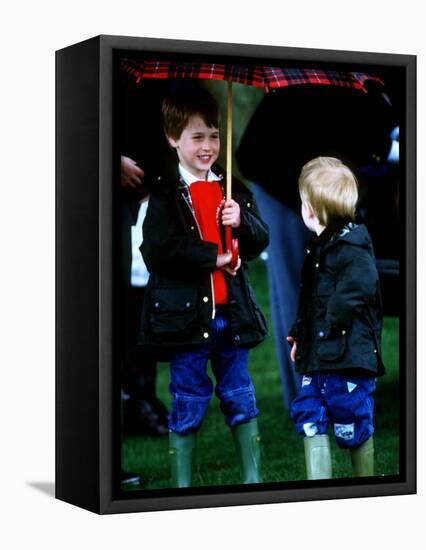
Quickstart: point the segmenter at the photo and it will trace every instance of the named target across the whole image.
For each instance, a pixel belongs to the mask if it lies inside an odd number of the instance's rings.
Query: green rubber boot
[[[196,436],[195,434],[181,435],[170,431],[169,438],[169,453],[171,460],[172,483],[172,487],[178,488],[191,487],[193,465],[194,461]]]
[[[258,483],[261,481],[260,476],[260,439],[258,429],[257,420],[253,419],[247,423],[241,424],[232,428],[232,434],[241,472],[241,480],[243,484]]]
[[[304,438],[305,460],[306,464],[307,480],[330,479],[332,476],[331,455],[330,448],[329,436],[324,434]]]
[[[353,477],[361,477],[374,476],[374,446],[373,437],[371,437],[358,447],[349,450],[351,456]]]

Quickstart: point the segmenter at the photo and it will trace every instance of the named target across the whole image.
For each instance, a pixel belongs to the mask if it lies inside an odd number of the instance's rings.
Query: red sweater
[[[201,231],[202,239],[217,244],[219,254],[224,253],[220,231],[219,208],[224,197],[222,189],[218,181],[196,181],[189,186],[190,193],[195,216],[199,227]],[[228,300],[227,289],[224,272],[220,269],[216,269],[213,274],[214,301],[216,305],[221,304],[226,304]]]

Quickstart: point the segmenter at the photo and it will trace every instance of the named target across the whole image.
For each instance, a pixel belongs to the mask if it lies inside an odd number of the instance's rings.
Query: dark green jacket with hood
[[[324,371],[340,371],[350,369],[372,375],[380,375],[384,373],[380,347],[382,324],[382,313],[378,274],[371,239],[365,226],[348,223],[336,231],[327,229],[308,246],[303,267],[297,321],[293,326],[290,335],[297,341],[296,370],[301,373]]]

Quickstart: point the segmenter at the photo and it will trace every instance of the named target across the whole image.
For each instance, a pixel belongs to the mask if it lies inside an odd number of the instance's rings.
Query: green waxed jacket
[[[184,198],[176,172],[170,172],[151,183],[149,204],[143,228],[144,236],[141,252],[150,274],[144,302],[139,339],[139,344],[150,348],[160,356],[196,345],[206,345],[210,338],[210,326],[214,311],[211,274],[215,270],[218,248],[215,243],[204,241],[200,237],[194,217]],[[263,341],[267,332],[265,319],[257,304],[247,276],[248,262],[258,256],[267,247],[269,238],[268,229],[253,207],[252,193],[237,179],[233,183],[233,198],[239,203],[241,210],[241,226],[234,232],[239,241],[239,251],[242,264],[235,277],[225,274],[228,291],[228,309],[232,335],[232,343],[237,346],[251,347]]]
[[[350,369],[360,369],[379,376],[385,372],[381,357],[381,341],[382,319],[380,292],[378,274],[371,240],[365,225],[347,224],[337,232],[325,231],[307,248],[305,261],[302,270],[302,278],[297,319],[289,334],[297,341],[296,370],[301,373]]]

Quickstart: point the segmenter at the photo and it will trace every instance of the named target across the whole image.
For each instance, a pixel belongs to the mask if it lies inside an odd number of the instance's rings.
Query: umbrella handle
[[[232,269],[234,269],[238,262],[239,252],[239,248],[238,239],[233,238],[232,231],[232,226],[225,226],[225,247],[227,252],[231,252],[232,256],[229,264]]]

